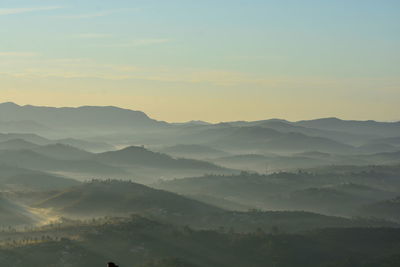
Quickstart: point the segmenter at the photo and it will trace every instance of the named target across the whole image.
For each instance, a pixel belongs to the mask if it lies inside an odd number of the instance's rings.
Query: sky
[[[0,102],[11,101],[21,105],[27,104],[54,106],[110,105],[143,111],[155,119],[170,121],[204,120],[212,122],[277,118],[296,120],[329,117],[366,120],[371,119],[385,121],[400,121],[400,1],[395,0],[153,0],[0,0]]]

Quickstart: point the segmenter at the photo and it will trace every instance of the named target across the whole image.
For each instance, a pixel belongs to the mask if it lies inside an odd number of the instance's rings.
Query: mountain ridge
[[[0,120],[17,121],[28,120],[36,122],[52,128],[66,128],[70,127],[85,128],[96,128],[100,129],[110,127],[127,128],[163,126],[167,124],[165,122],[154,120],[147,116],[144,112],[135,110],[125,109],[113,106],[91,106],[69,107],[57,107],[39,106],[27,105],[21,106],[11,102],[4,103],[0,103]]]

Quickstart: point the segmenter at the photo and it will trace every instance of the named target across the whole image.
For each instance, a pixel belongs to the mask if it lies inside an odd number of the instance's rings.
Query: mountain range
[[[65,107],[61,108],[30,106],[32,105],[21,106],[10,102],[0,104],[0,121],[14,122],[29,121],[44,125],[53,129],[67,129],[69,128],[99,130],[116,129],[129,129],[164,125],[164,123],[151,119],[143,112],[124,109],[110,106],[106,107],[85,106],[76,108]]]

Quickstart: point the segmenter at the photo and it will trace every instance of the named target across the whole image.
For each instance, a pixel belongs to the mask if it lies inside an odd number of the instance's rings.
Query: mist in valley
[[[21,267],[378,267],[400,267],[400,31],[400,1],[226,0],[116,0],[110,1],[78,0],[4,0],[0,5],[0,266]]]
[[[400,208],[400,122],[349,121],[332,118],[293,122],[282,120],[212,123],[191,122],[178,124],[157,121],[140,112],[112,107],[61,108],[22,106],[12,103],[1,103],[0,108],[0,187],[0,225],[1,263],[24,267],[29,261],[38,266],[100,266],[110,258],[124,266],[250,266],[326,266],[346,266],[349,257],[353,259],[353,266],[373,266],[378,263],[395,261],[396,251],[390,252],[390,247],[399,245]],[[362,247],[355,255],[353,242],[362,237],[371,248]],[[340,251],[328,253],[324,250],[341,243]],[[383,243],[380,249],[375,245],[378,241]],[[342,239],[353,235],[355,240]],[[370,248],[377,252],[371,257]],[[313,247],[307,250],[303,244]]]

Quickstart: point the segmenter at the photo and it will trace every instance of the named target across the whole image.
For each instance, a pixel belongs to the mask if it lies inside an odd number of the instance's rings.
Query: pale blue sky
[[[296,119],[330,116],[359,119],[400,120],[398,105],[400,99],[400,1],[388,0],[318,0],[277,1],[261,0],[115,0],[111,1],[73,0],[2,0],[0,7],[0,99],[24,104],[54,105],[61,106],[90,104],[97,105],[115,105],[142,110],[159,119],[174,121],[192,119],[215,121],[238,119],[259,119],[273,117]]]

